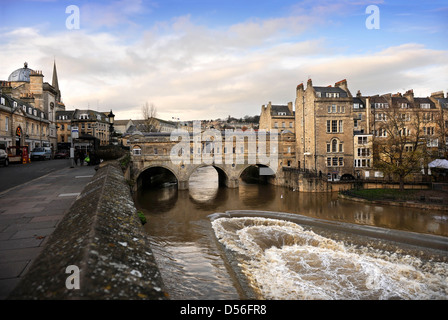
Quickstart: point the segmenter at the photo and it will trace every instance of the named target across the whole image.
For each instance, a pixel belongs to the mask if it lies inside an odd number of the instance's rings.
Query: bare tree
[[[420,111],[414,108],[408,109],[401,109],[395,105],[390,108],[376,111],[374,143],[374,166],[387,175],[398,178],[400,186],[400,190],[404,190],[404,182],[406,177],[412,173],[420,170],[422,165],[427,158],[427,153],[426,142],[422,131],[423,119]]]
[[[157,109],[155,105],[152,103],[150,104],[149,105],[147,101],[142,107],[142,114],[144,122],[144,131],[149,132],[158,132],[159,130],[157,124],[158,122],[156,116],[157,118]]]

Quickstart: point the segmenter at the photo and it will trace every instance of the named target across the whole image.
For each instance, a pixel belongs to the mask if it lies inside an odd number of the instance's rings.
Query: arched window
[[[332,152],[338,152],[337,147],[338,147],[338,143],[337,139],[333,139],[331,144],[332,146]]]

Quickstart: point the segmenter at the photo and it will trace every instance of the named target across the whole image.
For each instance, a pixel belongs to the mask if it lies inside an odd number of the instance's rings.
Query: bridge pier
[[[229,188],[238,188],[239,186],[239,179],[228,179],[226,182],[226,186]]]
[[[178,190],[188,190],[189,188],[189,182],[188,180],[184,181],[186,180],[182,181],[178,181]]]

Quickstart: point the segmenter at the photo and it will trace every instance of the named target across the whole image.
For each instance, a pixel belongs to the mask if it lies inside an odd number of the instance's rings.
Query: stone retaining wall
[[[19,284],[10,295],[8,299],[167,299],[162,279],[151,250],[148,238],[141,224],[122,170],[116,162],[109,162],[99,168],[96,174],[80,195],[52,234],[42,252]],[[66,269],[70,266],[75,266],[75,271]],[[79,268],[79,277],[77,277],[76,268]],[[73,288],[79,282],[79,289]]]

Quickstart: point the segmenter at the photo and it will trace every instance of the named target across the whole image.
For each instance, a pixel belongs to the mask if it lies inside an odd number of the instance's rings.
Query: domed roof
[[[13,81],[24,82],[29,82],[30,80],[30,74],[33,70],[28,68],[28,65],[26,61],[24,64],[24,67],[16,70],[9,75],[8,80],[8,81],[15,82]]]

